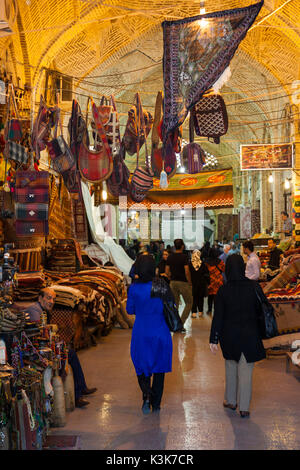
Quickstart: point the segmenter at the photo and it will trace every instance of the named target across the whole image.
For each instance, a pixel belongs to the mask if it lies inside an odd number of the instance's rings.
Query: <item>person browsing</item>
[[[247,263],[246,265],[245,276],[249,279],[254,280],[258,280],[260,277],[260,273],[261,265],[260,261],[258,257],[254,251],[254,246],[252,242],[251,241],[247,241],[243,243],[243,248],[244,252],[248,257]]]

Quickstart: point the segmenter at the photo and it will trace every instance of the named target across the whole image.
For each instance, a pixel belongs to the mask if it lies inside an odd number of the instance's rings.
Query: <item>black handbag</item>
[[[152,284],[151,297],[159,297],[163,302],[163,312],[167,325],[171,332],[176,332],[182,330],[183,326],[172,292],[169,286],[165,280],[161,278],[154,278]]]
[[[270,303],[260,287],[256,286],[255,288],[255,292],[261,306],[261,311],[259,317],[258,316],[259,322],[259,326],[261,334],[262,339],[268,339],[279,335],[277,325],[274,313],[274,309],[271,303]]]

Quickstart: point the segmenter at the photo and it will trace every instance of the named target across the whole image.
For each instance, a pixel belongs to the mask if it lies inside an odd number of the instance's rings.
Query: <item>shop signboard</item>
[[[293,168],[294,152],[293,144],[289,143],[285,144],[262,144],[240,145],[240,162],[241,170],[272,170],[289,169]]]

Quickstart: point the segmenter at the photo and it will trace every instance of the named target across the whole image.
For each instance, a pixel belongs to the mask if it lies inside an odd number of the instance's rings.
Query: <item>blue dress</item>
[[[146,283],[136,283],[131,285],[128,291],[127,305],[126,307],[128,314],[135,314],[136,318],[133,328],[131,342],[131,356],[137,375],[143,374],[147,377],[154,373],[162,373],[171,372],[172,368],[172,339],[170,331],[165,321],[163,313],[163,303],[161,299],[150,297],[152,282]]]

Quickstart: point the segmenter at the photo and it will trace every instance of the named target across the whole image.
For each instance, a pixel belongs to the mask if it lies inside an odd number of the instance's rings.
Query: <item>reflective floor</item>
[[[166,375],[164,395],[160,415],[143,415],[141,411],[142,401],[130,355],[131,330],[123,330],[116,328],[95,347],[78,352],[89,387],[98,387],[98,391],[93,395],[88,397],[90,404],[84,409],[79,409],[67,414],[67,427],[53,429],[53,434],[78,434],[81,438],[81,449],[91,450],[104,449],[142,450],[185,449],[215,450],[220,449],[284,449],[300,449],[300,370],[292,365],[290,373],[285,372],[285,358],[281,357],[263,360],[255,365],[250,419],[241,419],[239,413],[223,409],[224,377],[224,361],[220,350],[215,357],[210,352],[208,342],[211,319],[206,316],[202,319],[189,319],[186,324],[187,334],[173,334],[173,372]]]

